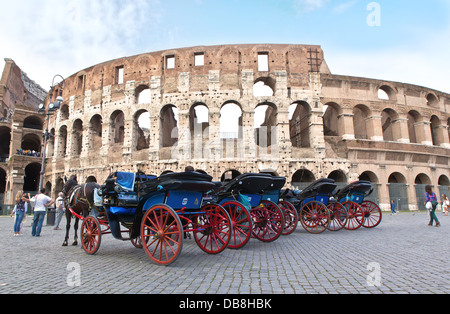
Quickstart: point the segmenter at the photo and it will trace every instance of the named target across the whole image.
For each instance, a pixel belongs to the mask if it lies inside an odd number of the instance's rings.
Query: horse
[[[77,230],[78,232],[79,219],[76,215],[86,218],[89,215],[90,211],[94,206],[94,197],[95,189],[99,189],[101,187],[96,183],[92,183],[78,184],[76,176],[72,176],[69,180],[65,182],[63,189],[65,209],[67,222],[66,227],[66,233],[64,241],[62,246],[68,246],[68,241],[71,222],[72,216],[73,216],[72,211],[76,214],[74,227],[75,233],[74,239],[73,246],[78,246],[78,239]]]

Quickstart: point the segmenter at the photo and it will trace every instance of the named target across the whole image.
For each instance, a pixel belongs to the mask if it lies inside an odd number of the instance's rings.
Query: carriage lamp
[[[43,188],[43,184],[45,171],[45,164],[47,144],[49,139],[54,136],[49,131],[49,122],[50,116],[54,114],[61,106],[64,100],[62,94],[65,84],[65,79],[60,75],[58,74],[53,77],[52,85],[49,92],[48,97],[51,101],[53,94],[54,89],[57,85],[59,88],[59,92],[56,100],[48,105],[48,109],[45,108],[45,104],[40,104],[38,112],[46,115],[46,129],[43,135],[44,145],[42,155],[42,159],[40,176],[39,187],[39,192]],[[63,80],[55,84],[55,78],[60,78]]]

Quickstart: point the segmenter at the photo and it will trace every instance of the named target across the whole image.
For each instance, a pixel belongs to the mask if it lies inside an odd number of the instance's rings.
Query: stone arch
[[[407,115],[408,131],[409,135],[410,143],[421,143],[424,139],[423,135],[420,129],[422,125],[418,124],[423,121],[423,119],[419,112],[415,110],[410,110]]]
[[[339,117],[342,113],[342,109],[341,106],[336,103],[332,102],[330,102],[324,105],[323,125],[324,129],[324,136],[340,136],[339,127]]]
[[[60,127],[58,134],[58,146],[57,157],[63,158],[64,157],[67,155],[67,140],[68,132],[67,127],[68,126],[64,125]]]
[[[439,99],[437,95],[431,92],[427,94],[426,97],[427,106],[435,108],[438,108],[439,106]]]
[[[301,190],[305,188],[315,181],[316,179],[315,175],[310,170],[304,169],[300,169],[295,172],[292,177],[292,183],[293,188],[299,189]]]
[[[397,112],[393,109],[389,108],[387,108],[382,111],[381,115],[381,119],[383,136],[384,141],[395,141],[398,139],[399,129],[400,126],[394,123],[398,120],[399,116]]]
[[[189,127],[191,139],[191,154],[192,158],[208,158],[203,154],[207,151],[203,148],[206,148],[209,142],[210,137],[209,120],[209,108],[205,103],[201,102],[197,102],[190,108],[189,115]]]
[[[103,119],[101,115],[97,114],[90,119],[89,126],[89,144],[91,151],[98,152],[99,150],[102,146],[102,141],[103,123]]]
[[[160,145],[162,148],[169,147],[173,147],[178,141],[178,108],[174,105],[170,104],[165,106],[161,109],[160,118]]]
[[[370,116],[372,115],[371,111],[369,107],[363,104],[357,104],[353,109],[353,118],[354,134],[356,139],[369,139],[368,130],[369,126],[367,125],[367,121]]]
[[[63,104],[60,109],[59,112],[60,117],[61,121],[63,121],[68,120],[70,116],[70,112],[69,107],[67,104]]]
[[[141,109],[135,113],[133,121],[134,129],[134,133],[133,140],[136,140],[135,146],[136,150],[140,151],[141,150],[148,149],[150,146],[150,135],[151,125],[150,114],[146,109]]]
[[[407,188],[407,181],[404,175],[398,172],[394,172],[389,176],[388,180],[388,184],[390,200],[389,203],[393,200],[397,206],[397,210],[409,210],[409,204]]]
[[[442,124],[440,119],[435,115],[434,114],[431,118],[430,122],[431,124],[430,126],[431,128],[432,142],[434,146],[439,146],[443,143],[444,143],[442,131],[441,133],[442,128],[441,125]]]
[[[269,77],[261,77],[257,79],[254,81],[253,92],[254,97],[271,97],[274,95],[276,88],[276,82],[273,78]]]
[[[0,162],[5,162],[7,157],[8,158],[9,158],[10,152],[11,132],[11,128],[5,126],[1,126],[0,129]]]
[[[25,167],[23,191],[26,192],[37,192],[39,187],[40,176],[41,164],[39,163],[30,163]]]
[[[42,118],[35,116],[30,116],[24,119],[23,126],[25,128],[36,130],[43,130],[43,127],[44,123],[42,119]]]
[[[311,148],[311,136],[310,132],[311,122],[311,106],[307,102],[303,101],[298,101],[291,104],[289,108],[289,113],[290,139],[293,147],[304,148]]]
[[[269,147],[276,143],[277,136],[276,132],[277,120],[277,114],[278,112],[277,107],[275,104],[268,102],[264,102],[257,105],[255,109],[254,120],[255,135],[256,145],[262,147]]]
[[[233,169],[231,169],[224,172],[221,177],[221,182],[225,182],[230,181],[235,178],[241,175],[242,173],[240,171]]]
[[[397,99],[397,93],[395,88],[386,84],[382,84],[384,85],[379,86],[377,91],[378,93],[378,99],[383,100],[396,101]]]
[[[114,145],[115,144],[123,144],[124,142],[125,126],[124,122],[125,118],[124,112],[120,110],[116,110],[111,114],[110,119],[110,143]]]
[[[78,119],[74,121],[72,129],[72,144],[71,155],[75,156],[79,156],[81,154],[83,146],[83,121],[79,119]]]
[[[135,89],[135,95],[136,103],[139,104],[150,104],[151,102],[151,91],[149,86],[144,84],[140,85]]]
[[[235,139],[242,138],[242,134],[243,111],[241,106],[239,103],[232,101],[223,104],[220,111],[220,139]]]
[[[22,150],[26,151],[30,151],[41,152],[41,137],[35,134],[31,133],[30,133],[23,136],[21,146]]]

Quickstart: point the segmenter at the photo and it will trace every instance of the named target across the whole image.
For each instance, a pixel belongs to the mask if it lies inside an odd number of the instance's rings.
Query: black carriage
[[[276,180],[271,175],[258,173],[247,173],[237,177],[217,188],[212,193],[213,196],[221,206],[227,208],[236,223],[233,224],[233,231],[232,248],[240,248],[244,246],[252,236],[263,242],[271,242],[276,240],[282,234],[284,226],[284,220],[283,213],[276,203],[270,200],[270,194],[273,189],[277,187]]]
[[[362,226],[366,228],[374,228],[380,224],[382,219],[382,213],[378,205],[371,201],[364,200],[373,192],[372,183],[368,181],[355,181],[337,192],[335,197],[346,207],[350,221],[347,224],[347,229],[356,230]]]
[[[193,172],[179,173],[171,173],[157,177],[148,177],[142,180],[133,173],[118,172],[109,178],[101,190],[104,212],[92,214],[82,222],[82,237],[83,247],[88,254],[95,254],[100,246],[102,234],[110,233],[118,240],[131,240],[136,247],[143,247],[149,257],[156,263],[162,265],[169,265],[177,259],[182,250],[185,235],[192,233],[197,244],[204,251],[210,254],[217,254],[221,252],[228,246],[231,236],[231,230],[230,217],[223,207],[212,203],[203,205],[203,196],[215,186],[212,182],[212,177],[207,175]],[[122,237],[122,233],[128,233],[127,239]]]

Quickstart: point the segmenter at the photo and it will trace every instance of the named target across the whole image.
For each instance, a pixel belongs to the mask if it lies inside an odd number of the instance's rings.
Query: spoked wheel
[[[341,204],[346,208],[348,216],[348,220],[346,225],[343,227],[347,230],[356,230],[360,228],[363,225],[364,221],[364,216],[363,209],[357,204],[351,201],[348,201]]]
[[[97,218],[92,216],[88,216],[83,222],[81,228],[81,236],[82,246],[86,253],[90,255],[96,254],[100,247],[101,241],[101,226]]]
[[[336,202],[330,202],[327,206],[328,209],[330,213],[330,223],[328,229],[328,230],[333,231],[338,231],[342,229],[343,229],[347,222],[348,218],[346,207],[341,204],[342,203]]]
[[[284,219],[284,228],[282,234],[283,235],[288,235],[292,233],[296,230],[298,223],[298,215],[297,211],[294,206],[290,203],[289,202],[281,201],[278,205],[281,210],[283,211]]]
[[[183,244],[183,228],[180,220],[177,214],[173,209],[166,205],[161,204],[151,207],[145,214],[142,221],[141,232],[142,243],[146,252],[152,261],[160,265],[169,265],[175,261],[181,253]]]
[[[253,230],[252,235],[259,240],[265,242],[270,242],[274,241],[279,238],[283,231],[284,225],[284,220],[282,212],[280,208],[274,203],[270,201],[262,201],[259,207],[254,208],[250,211],[253,221]]]
[[[251,237],[252,233],[252,219],[249,212],[245,206],[240,203],[233,201],[228,201],[221,205],[229,214],[231,219],[232,231],[230,243],[228,244],[228,248],[233,249],[239,249],[243,247],[247,244]]]
[[[205,252],[209,254],[217,254],[223,251],[228,245],[230,243],[232,230],[230,217],[226,210],[221,206],[214,204],[209,204],[202,207],[202,214],[195,215],[192,219],[194,238],[198,246]]]
[[[327,208],[323,203],[316,201],[311,201],[303,206],[300,213],[300,219],[301,223],[305,230],[311,233],[315,234],[319,234],[323,232],[328,228],[330,221],[330,216],[329,212]]]
[[[363,227],[368,228],[374,228],[378,226],[381,222],[382,218],[382,214],[381,210],[378,205],[373,202],[369,201],[364,201],[361,205],[362,208],[364,213],[364,220]]]

